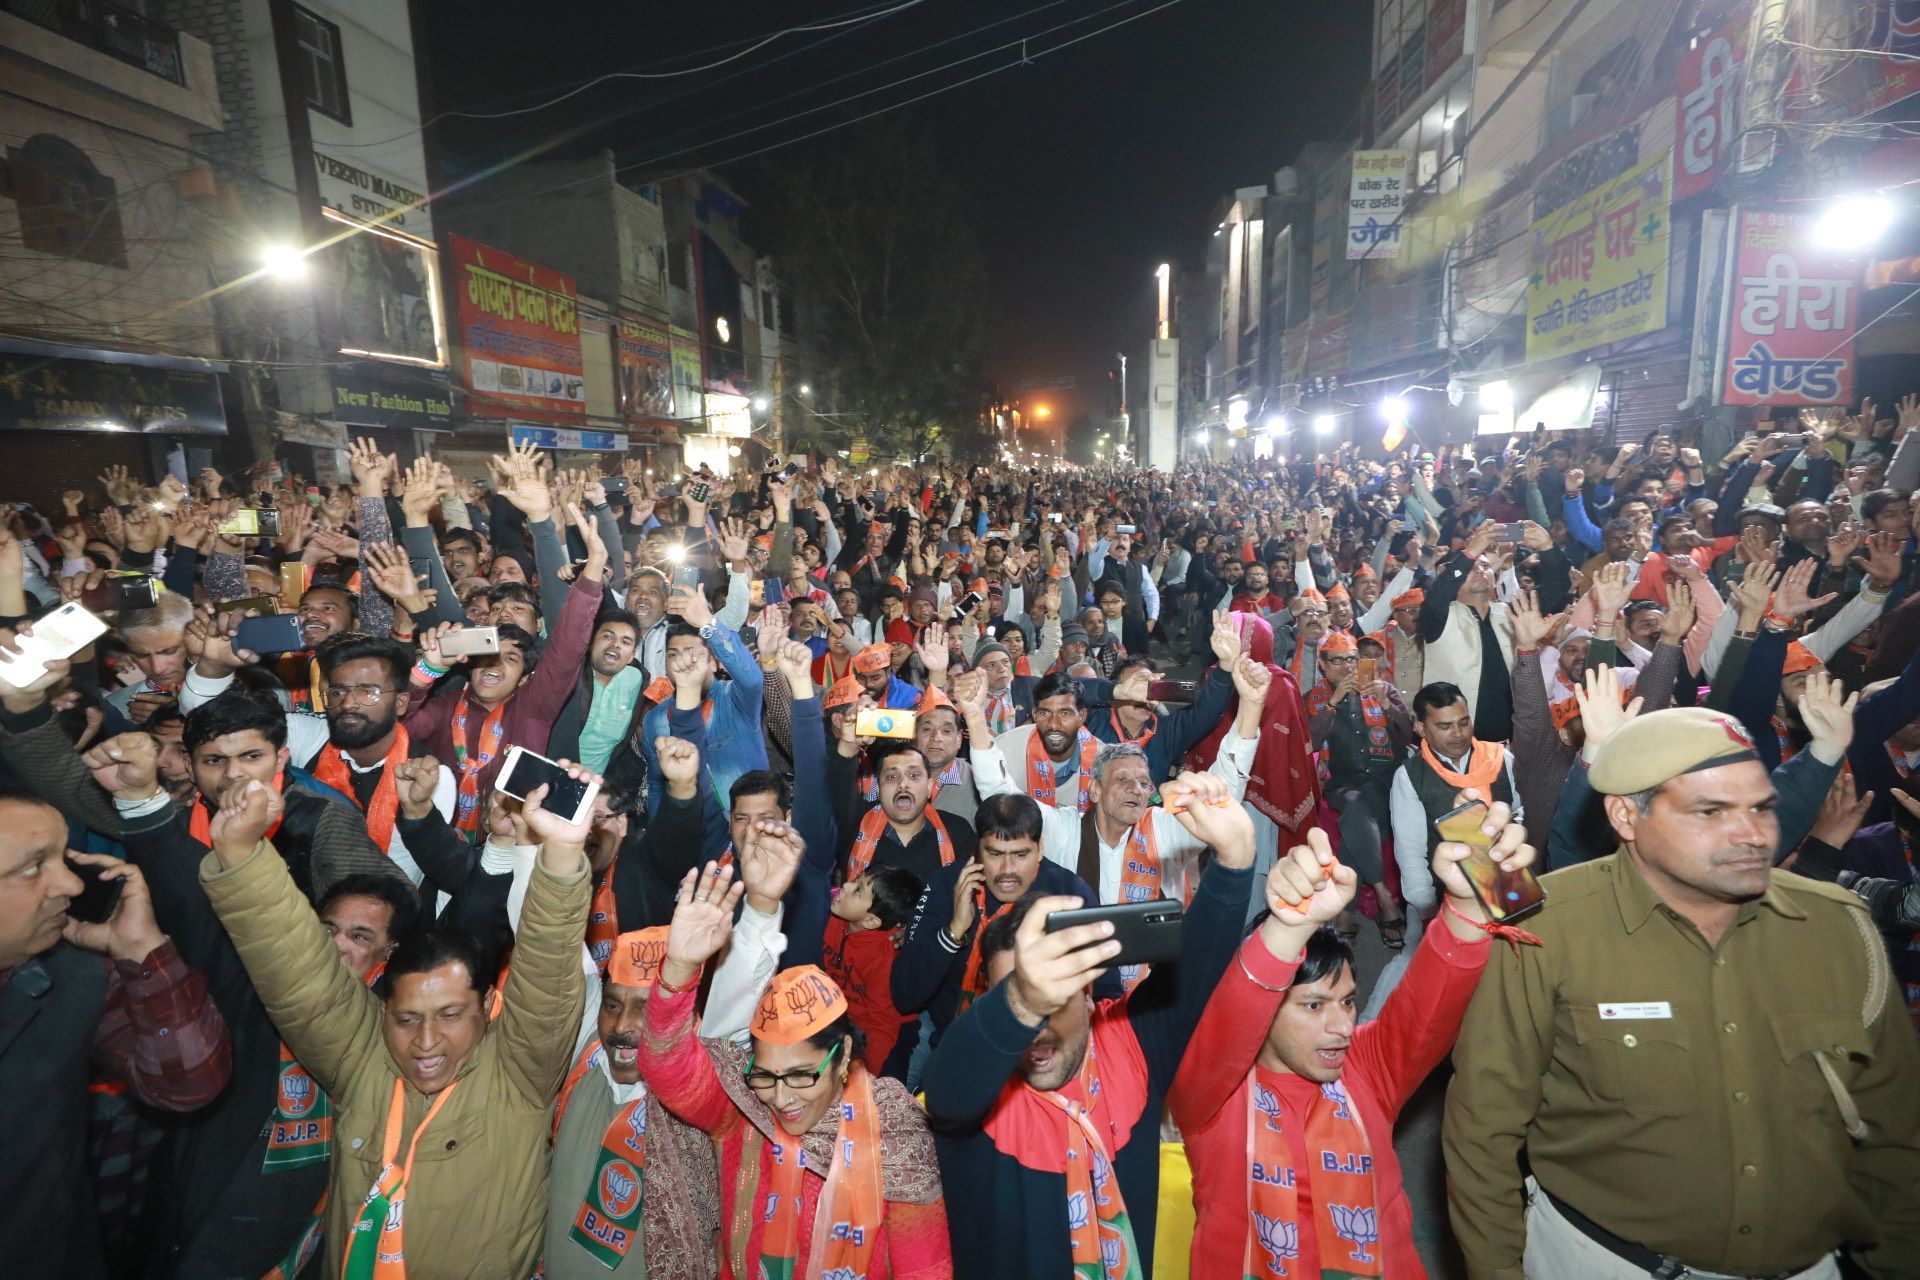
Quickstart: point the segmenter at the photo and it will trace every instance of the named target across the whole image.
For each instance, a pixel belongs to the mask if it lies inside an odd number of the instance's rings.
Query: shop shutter
[[[1679,421],[1683,413],[1678,407],[1687,394],[1688,359],[1684,354],[1633,362],[1604,370],[1596,397],[1594,426],[1603,432],[1595,438],[1610,444],[1642,441],[1654,428]]]

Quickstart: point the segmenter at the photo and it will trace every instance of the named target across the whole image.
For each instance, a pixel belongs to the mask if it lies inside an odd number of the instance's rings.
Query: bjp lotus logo
[[[1267,1269],[1277,1276],[1289,1275],[1284,1262],[1298,1257],[1297,1224],[1283,1219],[1267,1217],[1255,1211],[1254,1216],[1258,1243],[1269,1255]]]
[[[599,1185],[599,1198],[603,1209],[609,1217],[620,1218],[630,1213],[638,1203],[640,1196],[640,1175],[632,1165],[623,1160],[611,1160],[601,1170]]]
[[[312,1078],[298,1067],[290,1067],[282,1071],[279,1080],[280,1109],[288,1118],[300,1118],[314,1107],[319,1095],[317,1087]]]
[[[1276,1132],[1282,1131],[1280,1107],[1276,1095],[1264,1086],[1255,1081],[1254,1088],[1254,1107],[1265,1119],[1270,1129]]]
[[[1378,1242],[1376,1209],[1342,1205],[1329,1202],[1328,1209],[1334,1224],[1336,1236],[1355,1245],[1350,1255],[1355,1262],[1371,1263],[1376,1260],[1366,1252],[1366,1247]]]

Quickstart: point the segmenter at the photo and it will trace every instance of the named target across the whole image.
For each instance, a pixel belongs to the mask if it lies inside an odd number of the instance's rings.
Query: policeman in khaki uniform
[[[1643,714],[1614,731],[1594,756],[1590,776],[1622,845],[1612,856],[1544,876],[1549,902],[1528,924],[1543,945],[1497,946],[1459,1037],[1443,1132],[1453,1221],[1473,1280],[1608,1280],[1638,1277],[1840,1277],[1836,1251],[1844,1248],[1877,1279],[1920,1276],[1920,1054],[1879,938],[1860,901],[1843,890],[1771,868],[1779,836],[1770,779],[1737,721],[1701,708]],[[1851,706],[1822,690],[1842,749],[1851,734]],[[1533,1177],[1522,1178],[1523,1146]]]

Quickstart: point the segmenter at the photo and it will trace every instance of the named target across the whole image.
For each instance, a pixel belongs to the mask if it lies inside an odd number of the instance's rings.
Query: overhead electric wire
[[[545,102],[523,108],[493,113],[454,111],[440,113],[435,119],[463,118],[485,120],[500,119],[537,112],[569,100],[600,84],[621,79],[664,80],[711,71],[735,62],[788,35],[847,27],[879,20],[927,2],[927,0],[902,0],[888,8],[843,19],[788,28],[773,33],[724,58],[700,66],[662,72],[624,71],[605,73]]]

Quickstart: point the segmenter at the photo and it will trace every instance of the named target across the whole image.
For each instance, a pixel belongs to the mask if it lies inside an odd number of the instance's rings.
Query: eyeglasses
[[[746,1085],[758,1093],[770,1091],[780,1084],[794,1090],[810,1088],[817,1084],[842,1046],[837,1043],[813,1070],[793,1070],[778,1074],[769,1071],[755,1069],[751,1057],[743,1075]]]
[[[356,702],[363,704],[373,704],[397,691],[377,685],[363,684],[351,686],[328,686],[325,692],[330,703],[337,704]]]

